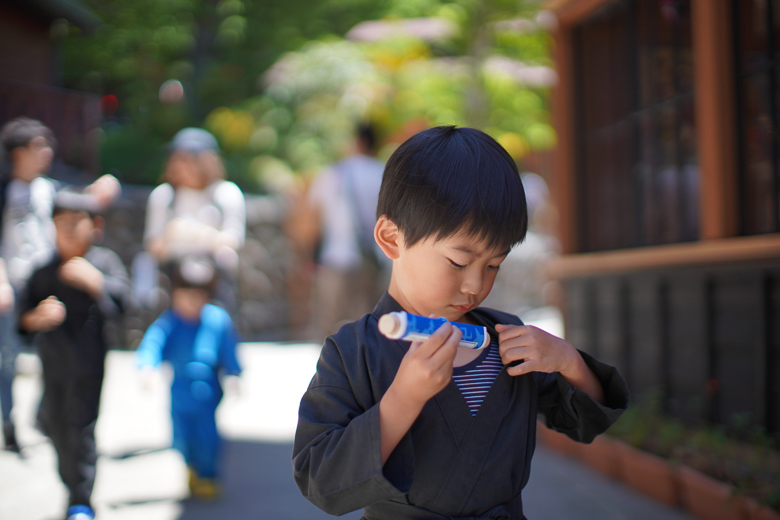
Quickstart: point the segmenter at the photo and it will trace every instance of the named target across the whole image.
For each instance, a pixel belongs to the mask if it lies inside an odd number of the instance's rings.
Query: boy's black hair
[[[33,139],[40,136],[44,137],[51,148],[56,148],[56,139],[51,129],[39,121],[31,118],[22,116],[14,119],[4,125],[0,133],[0,140],[7,154],[10,154],[15,148],[28,146]]]
[[[470,236],[485,240],[488,247],[507,251],[513,246],[523,240],[527,232],[528,220],[525,194],[516,164],[509,154],[491,137],[478,129],[442,126],[428,129],[415,135],[403,143],[390,157],[385,168],[377,208],[377,218],[384,214],[403,232],[406,248],[429,237],[438,240],[452,235],[462,228]]]
[[[85,212],[93,219],[102,213],[101,207],[97,198],[89,194],[65,189],[56,193],[53,203],[52,216],[53,217],[65,211]]]
[[[201,289],[206,291],[210,294],[213,290],[217,280],[218,272],[214,261],[210,257],[203,255],[188,255],[174,262],[171,277],[171,281],[173,289],[180,288],[188,288]]]

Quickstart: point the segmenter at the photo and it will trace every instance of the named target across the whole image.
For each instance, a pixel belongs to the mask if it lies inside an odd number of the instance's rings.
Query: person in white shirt
[[[185,128],[175,135],[169,147],[170,153],[165,170],[165,182],[154,189],[147,200],[144,240],[147,251],[167,270],[166,266],[188,255],[208,255],[214,259],[220,274],[214,300],[232,314],[236,312],[236,284],[239,260],[238,253],[245,242],[246,228],[246,209],[244,195],[236,184],[225,179],[225,171],[221,160],[217,141],[211,133],[199,128]]]
[[[386,288],[389,262],[373,240],[373,232],[376,221],[376,207],[385,164],[374,157],[376,139],[373,128],[368,125],[359,125],[353,148],[345,158],[324,170],[314,181],[308,195],[308,200],[318,216],[320,227],[320,242],[316,257],[314,317],[318,339],[335,332],[340,324],[353,320],[370,311],[374,302]]]

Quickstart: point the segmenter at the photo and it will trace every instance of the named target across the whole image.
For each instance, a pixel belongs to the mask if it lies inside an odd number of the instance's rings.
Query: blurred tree
[[[155,183],[165,154],[162,145],[182,126],[199,125],[213,130],[223,148],[229,176],[247,191],[287,186],[295,174],[313,172],[339,156],[357,121],[368,118],[379,124],[384,135],[402,139],[415,125],[464,124],[483,128],[496,137],[519,159],[530,150],[548,148],[556,139],[548,123],[546,92],[549,85],[549,37],[537,18],[540,0],[290,0],[280,3],[239,0],[84,0],[105,22],[96,33],[86,36],[73,27],[63,46],[66,85],[118,98],[117,110],[105,113],[102,169],[116,173],[123,181]],[[365,20],[380,21],[356,36]]]
[[[305,42],[329,35],[341,35],[361,20],[384,16],[386,7],[382,0],[290,0],[280,3],[237,0],[84,0],[105,23],[92,35],[83,35],[77,27],[71,27],[63,45],[64,79],[66,86],[99,94],[117,96],[118,107],[115,113],[105,114],[105,137],[101,160],[103,170],[112,171],[125,181],[154,183],[159,176],[163,154],[160,146],[184,125],[202,125],[204,118],[216,108],[238,104],[259,93],[258,78],[284,52],[299,49]],[[228,167],[235,164],[236,170],[228,174],[246,189],[258,189],[256,182],[241,175],[243,168],[241,158],[228,158]],[[163,100],[160,89],[168,80],[177,80],[183,88],[183,97]]]
[[[424,126],[440,124],[468,125],[483,129],[498,139],[519,162],[529,151],[550,149],[555,143],[555,134],[549,123],[548,90],[555,80],[549,55],[551,41],[544,12],[540,12],[538,1],[472,0],[393,0],[382,23],[361,24],[347,34],[347,39],[320,39],[280,58],[264,76],[264,93],[247,104],[253,107],[258,135],[274,137],[256,142],[261,159],[252,163],[254,173],[263,180],[293,172],[313,173],[339,156],[357,121],[368,119],[379,125],[390,142],[383,154],[385,158],[399,142]]]

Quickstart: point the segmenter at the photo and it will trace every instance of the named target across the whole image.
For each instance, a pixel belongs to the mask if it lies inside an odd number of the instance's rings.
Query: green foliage
[[[312,174],[344,152],[357,121],[368,119],[377,124],[383,137],[406,138],[412,130],[435,124],[457,124],[481,127],[499,139],[519,161],[528,151],[549,149],[556,139],[548,120],[547,89],[526,84],[503,65],[549,66],[550,37],[533,22],[540,1],[470,0],[289,0],[280,4],[252,0],[136,0],[85,0],[105,23],[94,35],[82,35],[74,27],[64,42],[64,65],[66,86],[101,94],[115,94],[120,102],[118,112],[107,119],[102,167],[129,182],[155,182],[161,170],[158,148],[183,126],[203,126],[214,132],[221,145],[229,177],[250,191],[289,185],[287,176]],[[430,16],[454,25],[452,36],[427,41],[412,35],[391,37],[375,42],[348,41],[343,35],[363,20],[397,21]],[[168,80],[180,81],[185,95],[182,101],[161,97],[160,88]]]
[[[115,126],[107,128],[104,133],[100,154],[101,167],[105,171],[114,174],[121,182],[126,183],[156,184],[161,176],[164,157],[164,141],[152,135],[147,134],[136,127],[128,125],[124,127]],[[129,172],[135,172],[131,176]]]
[[[688,433],[685,427],[677,421],[670,418],[664,414],[661,405],[662,401],[657,393],[650,393],[637,399],[635,403],[631,403],[629,407],[615,424],[608,430],[607,434],[621,439],[634,447],[644,449],[662,457],[669,457],[675,446],[683,440]]]
[[[427,41],[410,34],[394,36],[371,42],[351,42],[336,38],[311,43],[283,57],[266,75],[267,89],[258,99],[266,112],[259,127],[264,135],[273,133],[278,147],[271,151],[293,171],[312,173],[340,156],[357,120],[372,120],[391,141],[381,155],[385,158],[399,141],[421,127],[444,124],[477,126],[492,134],[519,160],[530,151],[550,149],[557,138],[550,124],[546,87],[527,86],[502,65],[549,65],[550,36],[530,21],[538,8],[536,4],[498,1],[474,2],[463,0],[452,2],[398,0],[390,3],[386,20],[390,22],[426,16],[436,16],[458,24],[454,36],[446,40]],[[522,16],[526,32],[514,38],[506,36],[514,31],[498,23]],[[280,112],[288,116],[275,123]]]
[[[283,53],[298,49],[310,40],[344,33],[361,20],[381,17],[387,9],[383,1],[349,0],[322,2],[318,0],[290,0],[280,3],[259,2],[255,0],[135,0],[84,0],[105,23],[93,34],[85,35],[73,26],[62,43],[65,86],[102,95],[114,94],[119,100],[118,113],[108,116],[105,144],[110,152],[103,152],[102,168],[132,182],[146,182],[159,176],[159,163],[137,157],[150,153],[158,143],[167,141],[180,128],[191,125],[202,126],[206,117],[219,107],[239,107],[260,92],[259,78]],[[236,179],[257,190],[257,180],[245,179],[245,164],[251,160],[251,149],[238,150],[228,146],[225,160],[241,171]],[[160,101],[159,89],[166,80],[179,80],[184,87],[185,100],[173,105]]]

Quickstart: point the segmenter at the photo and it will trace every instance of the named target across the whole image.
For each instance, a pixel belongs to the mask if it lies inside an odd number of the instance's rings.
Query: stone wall
[[[290,271],[300,264],[291,241],[282,230],[289,204],[284,198],[275,196],[246,195],[247,215],[247,240],[241,255],[238,291],[239,308],[235,320],[244,340],[286,340],[291,336],[288,323],[291,310],[288,295],[289,278],[296,276]],[[143,235],[146,201],[152,187],[126,185],[119,200],[111,207],[106,216],[106,230],[102,245],[114,250],[123,260],[137,287],[139,282],[138,269],[134,274],[133,263],[143,252]],[[159,288],[151,299],[136,290],[130,307],[121,323],[114,327],[112,335],[115,348],[135,348],[147,326],[168,304],[165,290]]]

